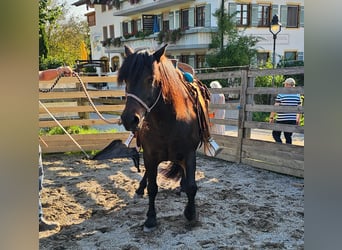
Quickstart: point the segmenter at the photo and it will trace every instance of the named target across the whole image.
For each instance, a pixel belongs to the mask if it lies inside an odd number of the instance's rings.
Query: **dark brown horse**
[[[209,101],[209,95],[203,84],[198,84],[196,78],[193,84],[188,83],[179,69],[175,68],[171,61],[165,55],[166,45],[155,52],[146,49],[135,51],[125,45],[126,57],[118,72],[118,82],[126,84],[126,92],[127,98],[125,108],[121,116],[122,122],[126,130],[138,132],[137,142],[142,146],[144,163],[146,171],[149,206],[144,227],[145,231],[153,230],[157,224],[155,205],[155,200],[158,190],[157,181],[158,165],[165,160],[173,162],[167,177],[182,176],[182,188],[187,195],[188,201],[183,214],[189,222],[195,222],[197,218],[195,199],[197,188],[195,179],[196,163],[196,150],[202,142],[206,144],[209,137],[208,124],[202,120],[207,121],[207,104],[202,103]]]

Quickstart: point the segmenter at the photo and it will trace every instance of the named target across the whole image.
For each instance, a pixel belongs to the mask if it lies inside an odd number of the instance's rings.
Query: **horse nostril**
[[[138,125],[140,121],[140,116],[137,114],[135,114],[133,118],[133,124],[134,124]]]
[[[133,131],[137,129],[141,118],[140,117],[138,114],[133,114],[129,112],[125,112],[121,115],[121,119],[123,126],[124,124],[125,129],[129,131]]]

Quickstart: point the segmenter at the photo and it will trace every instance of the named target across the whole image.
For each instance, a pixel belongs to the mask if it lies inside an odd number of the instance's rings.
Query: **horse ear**
[[[161,56],[165,54],[165,50],[168,45],[169,44],[165,44],[165,45],[155,52],[154,53],[153,55],[155,60],[157,60],[158,64],[160,61]]]
[[[130,47],[126,45],[124,46],[125,48],[125,55],[128,56],[134,53],[134,50]]]

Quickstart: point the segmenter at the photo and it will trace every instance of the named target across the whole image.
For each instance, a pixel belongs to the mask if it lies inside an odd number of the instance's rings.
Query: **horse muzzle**
[[[138,114],[133,112],[129,112],[125,110],[122,114],[120,120],[121,118],[121,123],[125,128],[127,131],[131,131],[133,132],[139,130],[142,124],[143,119],[144,117]]]

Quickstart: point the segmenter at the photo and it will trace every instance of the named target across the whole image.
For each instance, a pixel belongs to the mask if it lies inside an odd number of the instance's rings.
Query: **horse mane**
[[[150,51],[140,49],[135,53],[140,55],[139,56],[133,55],[126,57],[123,63],[118,72],[118,81],[119,85],[122,85],[125,77],[130,76],[134,79],[139,79],[140,77],[141,72],[146,69],[147,70],[152,71],[152,59]]]
[[[180,70],[175,68],[171,61],[164,55],[161,55],[159,63],[156,61],[154,61],[153,69],[155,82],[157,85],[158,83],[161,88],[163,99],[168,103],[172,103],[174,107],[176,114],[177,119],[186,119],[189,115],[192,109],[191,107],[192,103],[188,92],[186,88],[185,89],[185,84],[189,84],[184,79],[182,74]]]

